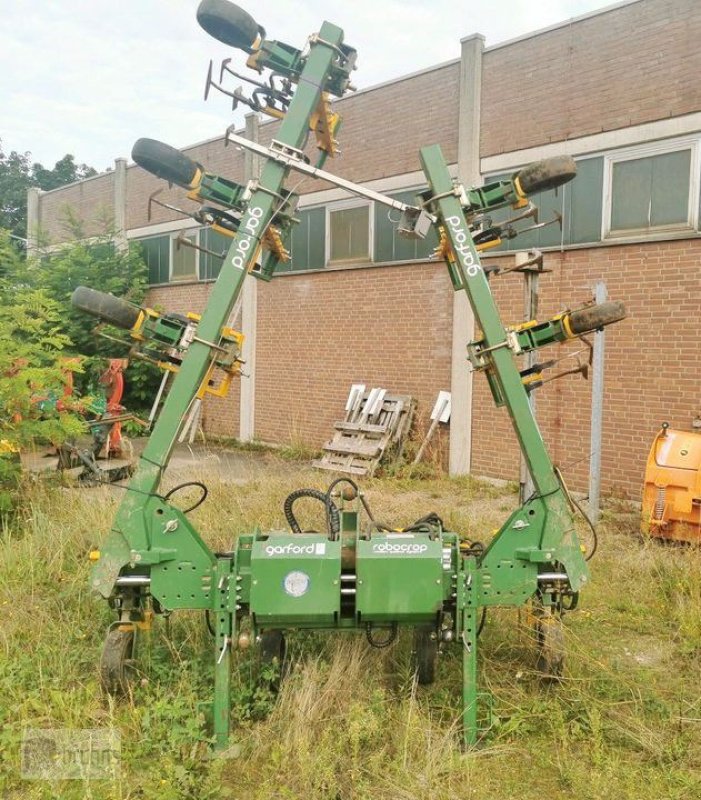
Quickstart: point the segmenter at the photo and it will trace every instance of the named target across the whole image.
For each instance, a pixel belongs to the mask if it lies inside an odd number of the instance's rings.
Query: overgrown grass
[[[161,622],[140,642],[143,675],[130,701],[116,705],[100,694],[96,666],[110,611],[87,592],[88,553],[108,528],[121,493],[119,489],[36,488],[29,518],[21,530],[5,531],[0,540],[0,791],[2,798],[73,798],[163,800],[185,798],[424,799],[472,798],[482,800],[569,796],[646,800],[685,800],[701,795],[701,551],[639,541],[635,517],[618,512],[603,520],[599,555],[580,609],[566,618],[568,658],[565,678],[556,685],[543,685],[535,671],[532,635],[523,614],[508,609],[490,615],[481,640],[481,684],[493,697],[492,723],[476,750],[464,753],[459,746],[460,652],[456,646],[442,655],[436,684],[417,688],[410,668],[408,632],[386,651],[371,650],[360,636],[291,635],[292,670],[276,700],[259,681],[255,656],[250,651],[235,660],[232,689],[236,759],[207,759],[209,732],[206,706],[212,691],[210,639],[200,615],[174,614],[170,639]],[[517,502],[513,491],[468,480],[408,476],[367,481],[367,495],[377,519],[401,525],[436,510],[452,528],[473,539],[489,537]],[[212,497],[191,516],[213,549],[230,547],[236,532],[254,527],[283,528],[282,500],[298,486],[324,486],[329,477],[280,460],[266,474],[240,486],[215,475],[189,475],[208,479]],[[119,782],[25,782],[19,776],[19,750],[23,728],[101,728],[115,725],[122,735],[122,770]],[[299,503],[304,527],[323,522],[317,506]]]

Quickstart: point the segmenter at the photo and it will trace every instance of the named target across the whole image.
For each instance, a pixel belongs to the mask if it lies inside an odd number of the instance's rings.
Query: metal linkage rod
[[[381,193],[335,175],[329,172],[306,163],[301,152],[297,153],[273,140],[273,147],[266,147],[243,137],[228,129],[226,135],[227,139],[243,148],[275,161],[303,174],[331,183],[341,189],[402,212],[409,211],[421,214],[421,208],[399,201]],[[432,223],[436,223],[436,216],[428,214],[428,218]]]

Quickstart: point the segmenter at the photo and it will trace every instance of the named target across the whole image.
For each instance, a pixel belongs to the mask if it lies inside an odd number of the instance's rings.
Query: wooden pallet
[[[336,423],[334,437],[325,444],[323,457],[313,462],[313,467],[360,476],[372,476],[383,458],[391,456],[395,459],[401,455],[404,443],[410,429],[416,404],[410,396],[389,394],[386,389],[376,388],[367,392],[364,385],[353,385],[346,406],[346,414],[343,420]]]

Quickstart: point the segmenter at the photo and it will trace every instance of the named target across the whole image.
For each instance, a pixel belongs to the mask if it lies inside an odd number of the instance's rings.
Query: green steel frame
[[[372,631],[373,627],[395,629],[397,625],[431,625],[437,637],[458,643],[463,653],[462,717],[465,742],[470,746],[478,740],[477,638],[479,613],[487,606],[520,606],[537,596],[558,605],[558,598],[579,592],[589,575],[575,529],[572,504],[549,457],[532,412],[515,357],[519,353],[573,336],[565,317],[508,331],[501,320],[473,240],[470,214],[524,201],[516,179],[468,191],[454,183],[438,146],[422,148],[420,158],[429,188],[420,208],[406,207],[412,224],[428,219],[441,234],[455,291],[465,291],[484,338],[470,346],[472,365],[487,372],[496,400],[506,406],[533,479],[536,494],[511,516],[483,552],[461,545],[460,537],[433,521],[403,534],[361,531],[359,494],[340,495],[340,526],[336,532],[309,534],[282,532],[240,534],[232,552],[213,554],[184,514],[158,493],[161,479],[180,428],[210,368],[221,352],[222,334],[248,273],[253,271],[264,233],[289,198],[282,186],[308,140],[310,121],[329,82],[342,94],[355,59],[339,28],[325,21],[305,56],[274,41],[261,49],[263,53],[293,53],[291,73],[297,86],[261,174],[245,203],[237,186],[228,207],[242,212],[239,226],[207,304],[108,536],[96,558],[91,585],[119,610],[121,625],[140,621],[149,602],[157,610],[200,609],[209,612],[214,624],[214,745],[225,749],[229,736],[229,693],[232,650],[238,646],[242,620],[248,615],[253,634],[295,628]],[[208,185],[226,186],[208,175]],[[353,581],[353,589],[343,589],[344,581]]]

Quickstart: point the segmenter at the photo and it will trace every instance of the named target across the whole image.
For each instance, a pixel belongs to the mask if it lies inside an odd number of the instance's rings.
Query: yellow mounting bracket
[[[437,247],[433,252],[432,256],[437,259],[441,259],[446,261],[451,264],[456,263],[456,259],[447,236],[442,226],[439,230],[439,243]],[[475,245],[476,250],[480,252],[500,246],[503,243],[501,237],[493,240],[480,243]]]
[[[283,244],[279,229],[270,225],[265,232],[262,241],[266,249],[273,253],[280,262],[284,263],[290,260],[290,254]]]
[[[332,112],[328,93],[322,92],[317,108],[310,117],[309,122],[309,128],[315,134],[317,142],[317,147],[332,157],[338,152],[338,143],[335,137],[341,123],[341,116],[336,112]]]

